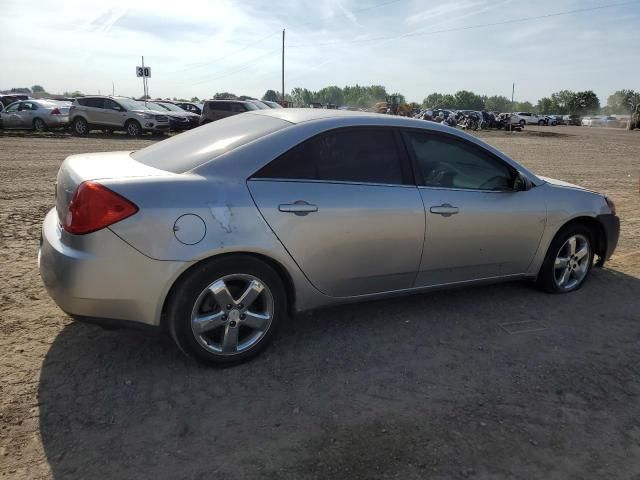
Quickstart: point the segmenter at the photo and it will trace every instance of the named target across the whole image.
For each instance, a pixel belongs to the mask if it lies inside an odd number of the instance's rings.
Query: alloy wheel
[[[39,132],[43,132],[45,130],[46,126],[43,120],[42,119],[36,118],[34,121],[34,129]]]
[[[217,279],[202,291],[194,303],[191,316],[191,329],[198,343],[205,349],[215,354],[232,355],[241,353],[253,347],[262,339],[269,329],[274,315],[274,298],[268,286],[255,276],[246,274],[231,274]]]
[[[554,279],[556,284],[560,289],[567,290],[571,290],[580,284],[586,276],[589,270],[589,263],[591,259],[591,248],[588,240],[585,236],[578,234],[568,238],[559,250],[554,261]]]
[[[86,134],[88,128],[87,124],[84,120],[80,119],[79,119],[74,122],[74,128],[77,134],[82,135]]]
[[[140,132],[140,128],[137,123],[134,122],[130,122],[127,126],[127,131],[129,135],[133,137],[138,136]]]

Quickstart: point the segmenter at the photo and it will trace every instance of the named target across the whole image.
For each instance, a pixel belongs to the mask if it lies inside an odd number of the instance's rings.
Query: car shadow
[[[640,279],[611,270],[598,269],[580,291],[567,295],[547,295],[523,282],[416,295],[326,309],[289,320],[271,347],[255,360],[232,368],[206,368],[182,356],[168,339],[134,331],[111,331],[73,322],[60,332],[43,361],[39,385],[40,433],[53,478],[173,478],[396,478],[465,478],[473,473],[539,479],[554,470],[560,479],[592,468],[593,459],[619,458],[621,462],[607,461],[605,471],[620,479],[636,463],[623,461],[640,432],[638,403]]]

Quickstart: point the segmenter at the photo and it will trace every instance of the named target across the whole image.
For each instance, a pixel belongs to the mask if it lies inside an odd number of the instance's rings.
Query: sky
[[[401,92],[410,101],[420,101],[431,92],[450,93],[466,88],[480,94],[510,96],[513,81],[516,86],[516,100],[533,102],[558,90],[595,90],[603,105],[610,94],[622,88],[639,89],[640,67],[640,0],[628,2],[612,0],[247,0],[54,0],[2,0],[0,11],[0,90],[41,84],[50,93],[79,90],[87,94],[94,93],[142,96],[142,81],[134,75],[143,55],[152,72],[148,90],[152,97],[207,98],[220,91],[261,97],[268,88],[280,91],[282,32],[285,28],[285,91],[299,86],[314,90],[331,85],[384,85],[388,92]]]

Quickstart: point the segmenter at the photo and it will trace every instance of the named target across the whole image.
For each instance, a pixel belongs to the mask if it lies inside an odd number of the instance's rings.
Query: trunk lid
[[[130,155],[131,151],[109,152],[73,155],[66,158],[59,170],[56,182],[56,208],[59,221],[63,223],[70,203],[77,188],[82,182],[90,180],[100,181],[106,179],[157,176],[168,176],[175,175],[169,172],[145,165],[133,159]]]

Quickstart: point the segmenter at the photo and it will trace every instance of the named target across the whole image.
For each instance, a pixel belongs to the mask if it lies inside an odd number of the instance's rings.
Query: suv
[[[232,100],[209,100],[204,103],[201,117],[200,118],[200,125],[204,124],[241,113],[249,111],[252,111],[260,109],[253,103],[248,101]]]
[[[543,115],[539,115],[529,112],[516,112],[513,114],[517,117],[518,123],[523,126],[526,125],[539,125],[541,126],[548,125],[548,120]]]
[[[140,135],[143,131],[162,132],[169,130],[169,119],[166,114],[149,109],[139,102],[125,97],[95,96],[76,98],[69,111],[69,118],[73,133],[81,136],[87,134],[92,127],[102,129],[110,133],[116,130],[123,130],[133,137]]]

